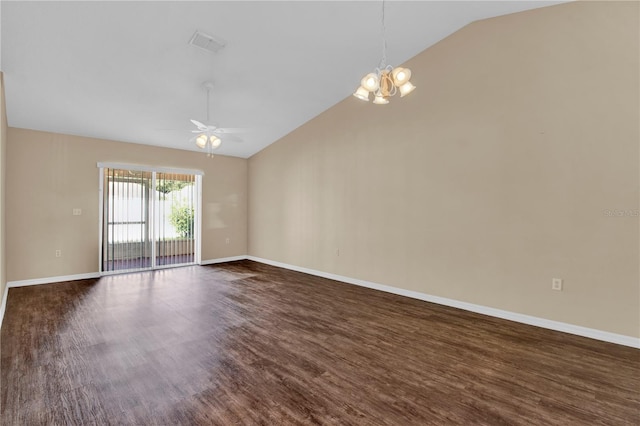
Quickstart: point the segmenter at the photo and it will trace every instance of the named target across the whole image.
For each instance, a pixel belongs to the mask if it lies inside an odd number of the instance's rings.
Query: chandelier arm
[[[389,96],[394,96],[397,92],[397,87],[389,77],[390,82],[389,86],[390,88],[389,92]]]

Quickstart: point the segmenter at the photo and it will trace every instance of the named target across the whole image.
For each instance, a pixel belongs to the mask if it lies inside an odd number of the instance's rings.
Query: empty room
[[[0,425],[639,425],[640,420],[640,1],[5,1],[0,6]]]

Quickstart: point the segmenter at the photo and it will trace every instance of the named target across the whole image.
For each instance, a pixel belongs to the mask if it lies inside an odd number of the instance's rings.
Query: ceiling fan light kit
[[[213,149],[218,148],[221,144],[222,141],[216,136],[211,134],[208,138],[206,134],[202,134],[196,138],[196,144],[199,148],[204,149],[209,141]]]
[[[386,32],[384,14],[385,16],[385,5],[384,0],[382,2],[382,16],[383,52],[379,67],[373,72],[368,74],[363,77],[358,88],[353,94],[356,98],[368,102],[370,99],[370,93],[374,95],[373,103],[380,105],[389,104],[389,98],[398,93],[403,97],[412,92],[416,87],[409,81],[411,77],[411,71],[407,68],[397,67],[395,68],[386,64]]]

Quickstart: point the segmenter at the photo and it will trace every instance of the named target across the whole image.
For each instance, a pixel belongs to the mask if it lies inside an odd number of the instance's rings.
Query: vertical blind
[[[156,254],[157,264],[162,265],[193,263],[195,256],[195,225],[194,221],[195,213],[195,176],[161,172],[156,174],[156,188],[155,195],[156,199],[155,222]]]
[[[197,180],[195,175],[180,173],[128,170],[126,169],[103,167],[102,251],[101,267],[103,272],[146,269],[171,265],[189,264],[196,262],[196,234]]]

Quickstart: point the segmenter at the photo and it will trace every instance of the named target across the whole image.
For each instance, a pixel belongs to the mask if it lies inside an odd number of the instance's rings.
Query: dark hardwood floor
[[[0,425],[87,425],[91,424],[190,425],[276,425],[299,424],[360,425],[638,425],[640,421],[640,354],[638,350],[497,319],[246,261],[203,267],[198,266],[105,277],[98,279],[10,289],[1,337]]]

